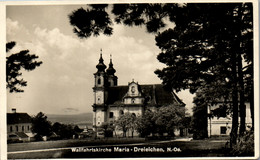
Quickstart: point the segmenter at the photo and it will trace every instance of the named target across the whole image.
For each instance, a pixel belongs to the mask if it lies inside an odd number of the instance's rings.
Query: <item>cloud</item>
[[[153,72],[159,64],[156,58],[157,50],[152,45],[141,38],[136,38],[127,32],[130,32],[122,25],[115,25],[115,34],[109,37],[102,35],[98,37],[93,37],[81,40],[75,36],[63,34],[59,28],[49,29],[34,25],[32,30],[28,31],[25,40],[21,41],[17,43],[20,48],[29,49],[31,53],[38,55],[43,64],[38,68],[31,72],[25,72],[22,77],[28,81],[28,85],[25,89],[25,94],[23,102],[24,107],[29,108],[26,105],[35,107],[34,111],[40,110],[46,113],[58,112],[63,111],[69,113],[79,111],[84,112],[92,110],[91,106],[93,103],[93,92],[92,88],[94,84],[94,77],[93,75],[96,71],[96,67],[100,54],[100,48],[103,48],[103,57],[108,67],[110,54],[112,54],[114,66],[117,71],[116,74],[118,76],[120,85],[127,85],[133,78],[141,84],[152,83],[159,83],[159,80]],[[24,33],[19,31],[19,22],[13,22],[9,20],[13,27],[18,37],[23,37]],[[137,32],[142,32],[138,27]],[[66,106],[71,106],[66,108]]]
[[[76,108],[65,108],[62,110],[66,113],[68,113],[69,111],[69,113],[73,112],[77,112],[80,111]]]
[[[25,28],[21,23],[20,25],[19,21],[13,21],[12,19],[8,18],[6,20],[6,27],[7,41],[17,41],[15,42],[19,41],[19,42],[30,37],[30,34],[27,28]]]
[[[19,23],[18,25],[18,21],[13,21],[9,18],[7,18],[6,21],[6,27],[7,25],[6,31],[7,35],[15,35],[15,34],[20,28]]]

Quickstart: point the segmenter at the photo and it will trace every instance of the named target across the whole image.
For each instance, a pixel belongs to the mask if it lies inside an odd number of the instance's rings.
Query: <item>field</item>
[[[84,140],[62,140],[58,141],[36,142],[27,143],[11,144],[8,145],[8,158],[12,159],[13,158],[75,158],[110,158],[115,157],[119,158],[140,157],[223,157],[228,156],[228,149],[225,148],[226,140],[212,140],[208,139],[204,140],[195,140],[191,141],[183,140],[152,141],[146,141],[140,138],[128,138],[126,139],[116,139]],[[72,152],[72,147],[82,147],[80,149],[97,149],[101,150],[106,149],[110,149],[113,151],[109,152],[98,151],[96,152],[85,152],[81,151],[77,152]],[[150,148],[154,148],[159,150],[160,151],[149,151]],[[23,152],[18,152],[26,150],[25,149],[29,151]]]

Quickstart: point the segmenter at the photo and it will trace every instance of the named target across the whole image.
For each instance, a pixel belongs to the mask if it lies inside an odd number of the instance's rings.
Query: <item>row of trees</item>
[[[250,102],[252,120],[254,121],[253,86],[253,8],[252,3],[198,3],[176,4],[154,4],[140,4],[88,5],[87,9],[80,8],[69,15],[70,24],[74,27],[74,32],[81,38],[87,38],[93,35],[97,36],[101,33],[108,35],[113,34],[113,25],[112,14],[116,23],[121,23],[128,26],[145,26],[148,32],[155,34],[156,45],[162,50],[157,57],[160,62],[166,64],[165,68],[154,71],[162,81],[166,88],[173,89],[177,92],[184,89],[189,89],[191,93],[195,93],[197,97],[193,100],[196,105],[194,109],[195,112],[193,121],[195,125],[199,126],[201,116],[205,118],[205,107],[220,101],[224,103],[230,104],[230,109],[232,116],[232,128],[230,137],[231,145],[236,144],[238,135],[238,126],[240,136],[245,132],[245,101]],[[162,32],[158,31],[165,27],[169,21],[174,24],[175,28],[170,28]],[[238,125],[238,107],[240,112],[240,125]],[[201,134],[197,128],[198,134]]]
[[[170,106],[165,106],[158,108],[159,109],[154,111],[148,110],[146,110],[144,114],[141,116],[137,116],[134,114],[128,112],[118,118],[114,123],[115,124],[111,126],[106,123],[102,124],[102,128],[104,128],[105,136],[110,134],[107,134],[117,130],[121,130],[123,133],[123,137],[126,137],[126,132],[131,133],[132,138],[134,134],[134,131],[137,131],[141,136],[142,137],[147,137],[147,136],[152,134],[153,135],[157,134],[162,135],[166,133],[170,136],[174,136],[174,133],[175,129],[183,128],[187,127],[184,122],[185,120],[185,115],[184,108],[178,108],[177,106],[169,105]]]
[[[73,135],[76,135],[84,131],[77,126],[73,126],[69,124],[62,124],[58,122],[54,122],[53,126],[51,122],[47,120],[47,116],[43,114],[45,113],[39,112],[37,115],[32,118],[32,128],[31,128],[33,133],[37,133],[36,134],[35,136],[37,140],[39,140],[44,136],[45,136],[49,137],[55,133],[56,133],[56,137],[53,138],[66,139],[68,139],[73,137]]]

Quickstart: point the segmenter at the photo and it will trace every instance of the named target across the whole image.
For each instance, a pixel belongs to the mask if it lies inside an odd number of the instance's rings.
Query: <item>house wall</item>
[[[212,136],[231,135],[230,134],[232,127],[232,119],[231,115],[227,115],[227,117],[223,117],[217,118],[219,117],[208,118],[208,135],[209,137]],[[246,103],[246,126],[252,126],[252,122],[250,110],[250,106],[249,103]],[[208,114],[211,112],[209,111],[217,108],[223,103],[218,104],[213,106],[208,106]],[[225,134],[224,131],[224,130],[226,130]],[[239,117],[239,121],[240,123],[240,119]],[[221,133],[221,129],[222,127],[222,131]],[[225,128],[227,129],[224,129]]]
[[[144,100],[144,98],[125,98],[124,100],[124,104],[143,104]]]
[[[21,123],[17,124],[8,124],[7,127],[7,133],[11,133],[20,132],[30,133],[31,131],[32,124],[30,123]]]
[[[227,118],[222,118],[216,119],[218,118],[214,118],[210,120],[209,119],[208,128],[208,133],[209,137],[213,135],[229,135],[231,131],[232,122],[233,121]],[[225,133],[222,131],[221,133],[221,128],[225,128]]]
[[[143,113],[143,107],[141,106],[137,106],[132,105],[128,106],[120,107],[114,106],[110,106],[108,111],[107,114],[108,120],[117,120],[119,117],[122,111],[123,111],[124,115],[126,113],[132,113],[130,114],[134,113],[137,116],[141,116]],[[113,118],[109,118],[110,111],[111,112],[113,112]]]
[[[105,118],[106,112],[103,111],[99,109],[97,109],[95,113],[96,114],[95,118],[96,116],[96,126],[101,126],[104,121],[105,123],[105,120],[106,116]]]

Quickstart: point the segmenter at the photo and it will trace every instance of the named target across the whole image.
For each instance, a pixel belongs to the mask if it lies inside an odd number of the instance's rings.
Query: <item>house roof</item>
[[[15,133],[18,137],[23,138],[27,138],[30,137],[23,132],[17,132]]]
[[[178,97],[174,92],[169,92],[164,89],[162,84],[151,84],[149,85],[138,85],[138,88],[142,95],[144,97],[147,104],[148,105],[160,105],[158,106],[170,104],[175,104],[183,106],[185,105]],[[108,88],[108,96],[106,100],[106,103],[109,105],[114,104],[114,105],[123,103],[123,101],[122,101],[124,96],[127,92],[128,90],[128,86],[114,86]]]
[[[31,123],[31,117],[26,113],[7,113],[7,124],[12,124],[27,123]]]

